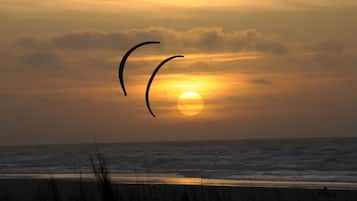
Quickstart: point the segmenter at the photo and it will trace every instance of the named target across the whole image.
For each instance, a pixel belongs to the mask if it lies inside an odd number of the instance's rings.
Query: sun
[[[199,93],[190,91],[191,92],[185,92],[180,95],[178,99],[177,107],[178,109],[183,115],[188,116],[193,116],[198,115],[202,111],[204,107],[204,103],[202,98],[200,94]]]

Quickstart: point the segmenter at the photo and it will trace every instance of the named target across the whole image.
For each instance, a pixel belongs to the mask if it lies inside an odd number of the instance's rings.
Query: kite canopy
[[[153,72],[148,82],[146,90],[146,105],[150,113],[153,117],[156,117],[151,108],[150,103],[149,97],[150,89],[152,82],[155,77],[155,76],[159,70],[164,64],[173,59],[180,57],[185,57],[182,55],[175,55],[177,56],[173,56],[166,59],[161,62],[156,68]]]
[[[160,44],[160,42],[158,41],[145,41],[147,42],[143,42],[136,45],[127,51],[122,58],[122,59],[119,66],[118,73],[118,78],[120,82],[124,95],[127,96],[127,93],[125,88],[123,72],[124,72],[124,68],[126,63],[126,61],[132,52],[136,50],[138,48],[146,45],[153,44]]]

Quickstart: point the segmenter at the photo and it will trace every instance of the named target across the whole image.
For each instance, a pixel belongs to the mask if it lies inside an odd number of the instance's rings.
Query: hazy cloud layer
[[[120,32],[111,32],[107,33],[101,32],[83,32],[63,35],[46,40],[30,39],[24,39],[17,41],[17,45],[21,47],[32,48],[43,48],[50,47],[62,49],[78,50],[89,49],[107,49],[121,51],[127,49],[133,45],[143,41],[153,40],[157,40],[161,42],[159,49],[162,51],[174,50],[178,52],[203,52],[201,53],[209,52],[254,51],[267,52],[277,54],[285,54],[289,49],[277,39],[254,30],[246,30],[234,32],[225,32],[218,28],[200,28],[187,31],[178,31],[170,29],[160,28],[149,28],[151,29],[135,30]]]

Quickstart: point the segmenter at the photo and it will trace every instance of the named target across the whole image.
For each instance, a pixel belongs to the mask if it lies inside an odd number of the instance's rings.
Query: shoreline
[[[112,184],[110,189],[117,201],[125,200],[130,201],[157,201],[161,200],[174,201],[194,201],[198,200],[213,201],[217,200],[228,201],[245,201],[250,200],[261,201],[278,201],[311,201],[328,200],[332,201],[357,200],[357,190],[334,190],[326,188],[314,189],[287,187],[262,187],[234,186],[208,186],[194,185],[172,184]],[[104,191],[101,185],[94,180],[62,179],[0,179],[0,200],[14,201],[18,200],[25,201],[45,200],[64,201],[80,200],[87,201],[94,201],[105,200],[102,195]]]
[[[298,181],[280,181],[258,180],[221,179],[204,178],[192,177],[185,177],[175,174],[110,174],[111,182],[117,185],[133,184],[144,185],[176,185],[199,186],[228,187],[253,187],[276,188],[291,188],[314,189],[321,189],[325,188],[337,190],[357,190],[357,183],[353,182],[342,182]],[[0,174],[0,180],[46,180],[50,179],[63,180],[78,180],[80,179],[91,182],[95,182],[95,175],[91,173],[85,174],[63,173],[65,174]]]

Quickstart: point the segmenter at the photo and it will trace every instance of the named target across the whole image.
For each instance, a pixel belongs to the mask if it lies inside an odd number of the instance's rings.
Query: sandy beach
[[[77,179],[0,179],[0,200],[5,201],[12,201],[59,200],[74,201],[83,200],[87,201],[108,200],[139,201],[143,200],[152,201],[169,201],[200,200],[211,201],[215,200],[234,201],[271,201],[324,201],[328,200],[333,201],[348,201],[357,200],[357,190],[345,190],[315,189],[293,188],[265,187],[242,187],[187,185],[159,184],[113,184],[111,190],[114,196],[113,198],[103,197],[102,193],[103,191],[102,187],[92,180],[81,181]]]

